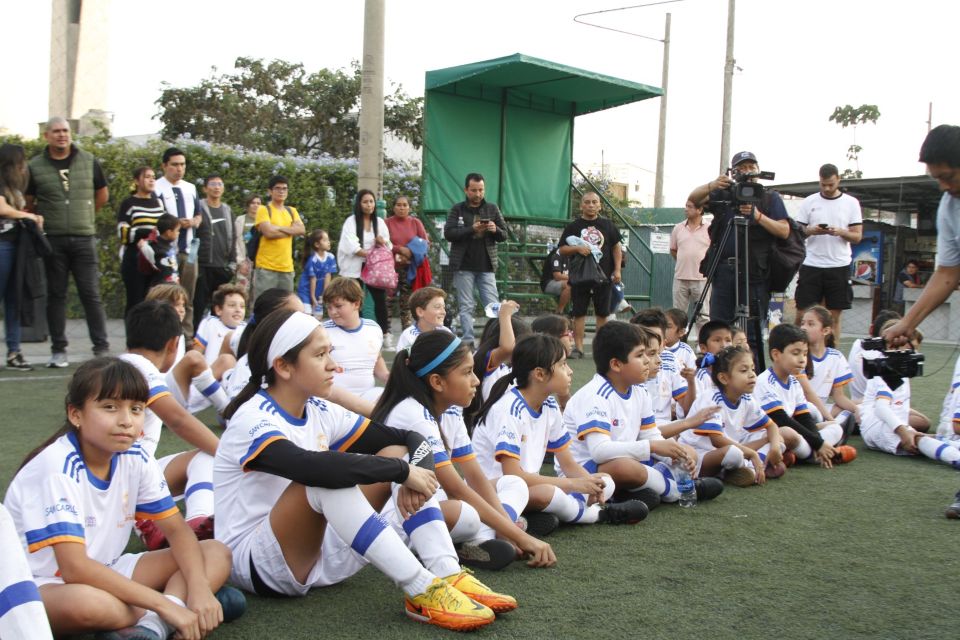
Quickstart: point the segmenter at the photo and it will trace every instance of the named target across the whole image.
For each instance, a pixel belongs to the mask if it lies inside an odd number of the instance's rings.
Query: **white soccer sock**
[[[917,440],[917,448],[922,454],[931,459],[955,466],[960,462],[960,450],[949,443],[945,442],[933,437],[922,437]]]
[[[211,370],[208,368],[191,380],[191,386],[198,391],[212,403],[218,413],[223,412],[230,400]]]
[[[186,469],[187,479],[184,494],[186,516],[187,521],[202,516],[212,516],[214,512],[213,469],[214,458],[203,452],[197,452],[188,464]]]
[[[410,546],[420,559],[427,570],[437,576],[446,577],[459,573],[461,569],[456,551],[435,494],[414,514],[403,522],[402,526],[409,539]],[[394,497],[400,486],[394,484]]]
[[[800,438],[799,444],[790,450],[797,456],[798,460],[805,460],[809,458],[813,455],[812,447],[802,438]]]
[[[580,494],[567,494],[558,487],[554,487],[554,494],[549,504],[542,511],[556,515],[561,522],[569,523],[582,521],[585,509],[585,501]]]
[[[454,543],[460,543],[470,541],[476,539],[483,527],[478,513],[474,507],[464,501],[460,501],[461,509],[460,515],[454,526],[450,531],[450,537]]]
[[[330,525],[343,541],[347,541],[353,549],[395,582],[411,597],[424,592],[435,577],[417,560],[401,539],[392,529],[374,510],[358,487],[354,486],[342,489],[306,488],[306,496],[311,509],[324,515]]]
[[[830,422],[825,424],[825,426],[819,430],[819,434],[823,440],[832,446],[836,446],[840,442],[843,437],[843,427],[838,422]]]
[[[152,631],[158,635],[161,639],[165,639],[171,636],[177,630],[163,620],[158,614],[148,609],[145,614],[138,620],[136,624]],[[166,598],[181,607],[185,607],[184,602],[177,597],[169,594],[163,594]]]
[[[648,480],[644,487],[648,487],[651,483],[651,476],[659,474],[664,484],[665,488],[661,493],[661,499],[665,502],[675,502],[679,500],[680,494],[677,483],[673,475],[672,470],[666,462],[657,462],[652,468],[648,467]],[[653,484],[657,484],[656,479]]]
[[[726,470],[734,470],[744,465],[744,456],[742,451],[736,446],[729,445],[725,454],[721,462],[721,467]]]
[[[758,449],[758,453],[762,461],[766,463],[769,453],[770,449],[770,443],[766,443]],[[780,449],[781,453],[785,451],[785,447],[781,444]]]
[[[659,495],[664,496],[668,493],[668,482],[666,477],[654,467],[646,467],[647,475],[647,479],[645,483],[638,488],[641,489],[650,489],[658,493]]]
[[[526,507],[529,500],[529,487],[523,479],[512,475],[504,475],[497,480],[496,487],[497,496],[501,500],[501,505],[511,521],[515,522]],[[478,541],[490,540],[496,537],[496,533],[493,528],[481,522],[478,533],[473,537]],[[459,541],[454,537],[455,542]]]
[[[598,521],[601,510],[600,504],[595,504],[584,507],[583,515],[576,521],[581,524],[591,524]],[[603,498],[605,502],[611,498],[615,491],[615,483],[611,476],[603,474],[604,481]],[[587,502],[587,497],[581,494],[575,494],[575,497],[582,501],[585,506]]]

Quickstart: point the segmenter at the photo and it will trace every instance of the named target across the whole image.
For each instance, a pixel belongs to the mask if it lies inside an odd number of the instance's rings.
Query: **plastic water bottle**
[[[484,307],[485,316],[489,318],[494,318],[498,317],[501,306],[501,302],[494,302],[489,304]],[[519,309],[515,309],[513,313],[517,313]]]
[[[550,236],[546,244],[547,254],[551,253],[557,248],[558,244],[557,240],[551,237]]]
[[[682,462],[674,465],[674,476],[680,493],[679,506],[686,508],[697,506],[697,498],[696,489],[694,481],[687,471]]]
[[[196,264],[200,245],[200,238],[193,238],[189,246],[188,251],[187,262],[190,264]]]

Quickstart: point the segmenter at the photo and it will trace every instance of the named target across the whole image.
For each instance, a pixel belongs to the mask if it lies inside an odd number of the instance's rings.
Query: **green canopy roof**
[[[426,90],[443,92],[500,102],[505,91],[511,92],[512,101],[523,95],[527,96],[533,108],[577,116],[663,95],[662,89],[568,66],[517,53],[510,56],[426,72]]]

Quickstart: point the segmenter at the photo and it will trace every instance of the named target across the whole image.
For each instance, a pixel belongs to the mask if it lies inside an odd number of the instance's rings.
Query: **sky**
[[[908,4],[865,0],[737,0],[731,150],[752,150],[780,184],[816,180],[818,166],[829,161],[843,169],[853,165],[844,157],[854,134],[827,119],[837,105],[877,104],[882,115],[876,124],[858,126],[856,136],[864,178],[922,174],[916,155],[927,129],[928,105],[933,102],[933,124],[960,123],[960,85],[951,74],[956,25],[960,23],[960,3],[946,0],[914,0]],[[120,136],[153,133],[161,127],[154,117],[161,83],[191,87],[212,71],[229,71],[238,56],[302,62],[308,70],[343,67],[362,56],[363,0],[272,0],[268,3],[239,0],[169,0],[147,4],[126,0],[112,0],[109,28],[108,110],[114,114],[113,133]],[[650,85],[661,86],[663,45],[657,42],[576,23],[575,15],[632,4],[628,2],[573,0],[386,0],[385,76],[413,95],[423,95],[425,71],[521,53]],[[667,206],[681,206],[692,188],[719,175],[727,0],[685,0],[675,3],[591,16],[586,20],[662,39],[665,12],[672,13],[664,191]],[[50,1],[0,0],[0,15],[4,15],[6,50],[24,52],[20,64],[7,64],[4,100],[0,101],[0,128],[23,134],[36,133],[36,123],[47,118]],[[573,160],[581,165],[630,164],[652,177],[656,162],[659,98],[576,118]]]

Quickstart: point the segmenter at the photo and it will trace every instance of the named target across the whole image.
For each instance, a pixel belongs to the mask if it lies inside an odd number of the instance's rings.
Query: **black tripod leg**
[[[725,245],[731,229],[732,222],[729,222],[724,230],[719,245],[717,245],[717,251],[709,267],[706,276],[706,280],[703,289],[695,306],[693,313],[689,319],[685,335],[689,336],[689,333],[695,324],[702,310],[704,302],[711,291],[717,268],[720,262],[720,251]]]

